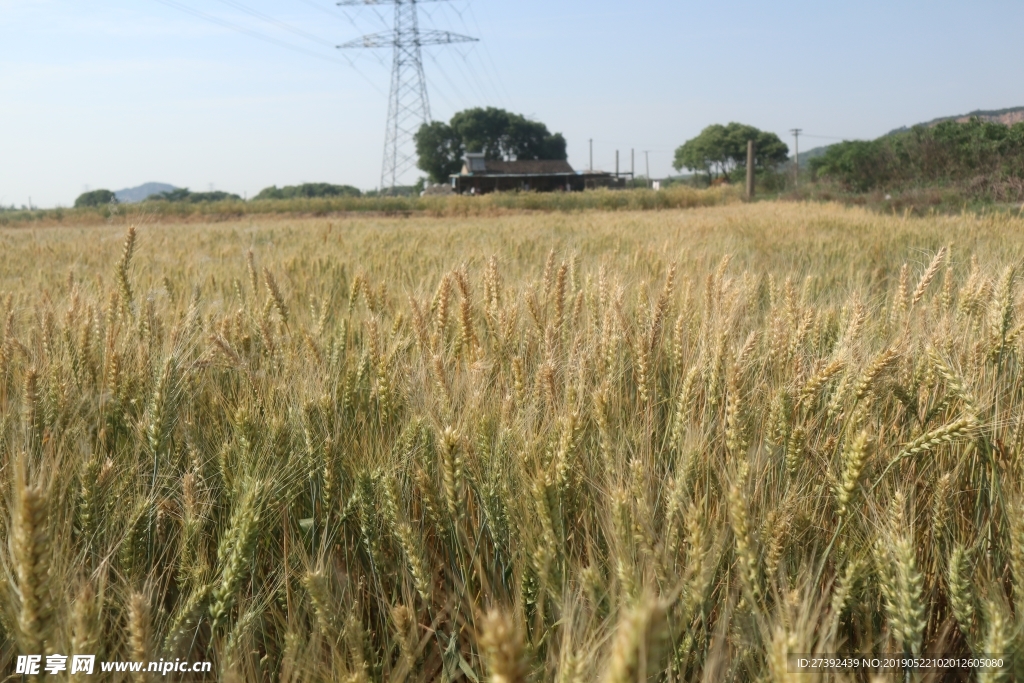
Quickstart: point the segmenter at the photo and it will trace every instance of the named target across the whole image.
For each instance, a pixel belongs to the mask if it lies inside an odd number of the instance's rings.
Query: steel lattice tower
[[[382,169],[381,188],[393,191],[400,176],[415,166],[416,156],[413,137],[421,125],[430,121],[430,107],[422,61],[421,46],[476,41],[471,37],[438,30],[420,30],[418,23],[417,3],[439,0],[342,0],[338,6],[376,5],[387,4],[394,5],[394,27],[392,31],[366,35],[338,46],[339,49],[392,47],[393,60],[387,124]]]

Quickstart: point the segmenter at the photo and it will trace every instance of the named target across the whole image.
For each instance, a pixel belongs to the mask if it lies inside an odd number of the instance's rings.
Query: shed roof
[[[556,173],[572,173],[573,169],[566,160],[524,160],[508,161],[486,160],[486,172],[493,174],[533,174]]]
[[[484,161],[484,171],[474,170],[472,174],[501,175],[526,175],[575,173],[566,160],[523,160],[509,161],[491,160]],[[463,169],[463,174],[467,174],[469,170],[466,164]]]

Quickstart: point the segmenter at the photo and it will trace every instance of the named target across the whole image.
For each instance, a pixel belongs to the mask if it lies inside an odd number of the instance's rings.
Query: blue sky
[[[470,106],[496,105],[536,118],[567,137],[571,164],[586,168],[588,139],[594,138],[595,166],[612,169],[617,147],[628,169],[630,148],[637,149],[637,171],[643,172],[643,150],[650,150],[651,174],[669,174],[673,149],[709,124],[736,120],[778,133],[790,144],[789,128],[804,128],[803,149],[841,138],[872,138],[898,126],[977,109],[1024,105],[1024,4],[1018,1],[932,2],[818,1],[730,2],[570,0],[456,0],[422,4],[421,25],[478,36],[481,43],[455,48],[429,48],[424,60],[435,120]],[[265,186],[324,181],[373,188],[379,183],[391,55],[384,51],[350,53],[348,63],[332,45],[386,28],[390,7],[340,9],[327,0],[0,0],[0,204],[69,205],[86,187],[118,189],[150,181],[251,195]],[[172,5],[189,7],[229,25],[198,17]]]

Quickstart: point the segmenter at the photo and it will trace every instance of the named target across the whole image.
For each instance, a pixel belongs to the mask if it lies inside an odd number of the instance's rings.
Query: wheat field
[[[265,218],[202,225],[170,223],[0,230],[0,675],[12,675],[18,654],[95,653],[100,659],[211,661],[210,681],[777,681],[868,680],[868,674],[793,673],[789,658],[801,654],[1006,654],[1006,667],[958,672],[951,680],[1009,681],[1023,678],[1024,574],[1024,388],[1020,274],[1024,219],[1008,215],[888,216],[832,205],[767,202],[670,211],[401,218]],[[930,680],[928,673],[870,672],[873,681]]]

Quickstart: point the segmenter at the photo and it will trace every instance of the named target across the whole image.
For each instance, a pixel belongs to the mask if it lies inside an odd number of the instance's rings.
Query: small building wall
[[[452,175],[452,187],[457,194],[485,194],[493,192],[533,191],[538,192],[547,192],[566,191],[579,192],[587,189],[606,188],[625,188],[625,178],[618,178],[609,174],[541,174],[531,175],[509,174]]]

